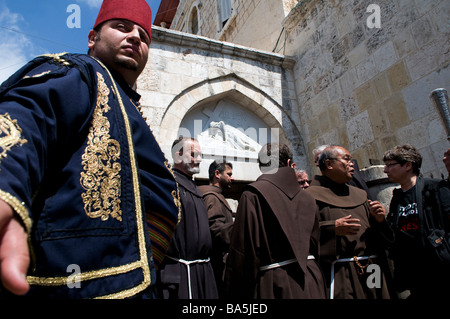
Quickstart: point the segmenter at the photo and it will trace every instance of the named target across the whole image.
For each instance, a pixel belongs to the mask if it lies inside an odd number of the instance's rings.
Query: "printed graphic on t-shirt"
[[[399,217],[398,222],[399,230],[405,232],[413,232],[419,229],[419,218],[418,214],[417,205],[415,202],[404,207],[402,206],[399,207]]]

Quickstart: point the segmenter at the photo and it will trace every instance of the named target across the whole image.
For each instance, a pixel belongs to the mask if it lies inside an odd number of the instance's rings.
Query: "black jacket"
[[[395,239],[389,249],[389,254],[394,263],[394,279],[397,285],[398,292],[408,288],[412,295],[427,297],[427,291],[438,291],[450,283],[448,267],[445,263],[437,259],[433,251],[434,249],[428,242],[427,237],[432,221],[435,227],[444,230],[448,237],[450,226],[450,183],[445,180],[433,179],[418,177],[416,183],[416,201],[418,206],[419,218],[419,236],[412,238],[405,233],[400,231],[398,227],[398,210],[399,200],[402,190],[398,188],[394,190],[387,219],[390,226],[393,230],[395,235]]]

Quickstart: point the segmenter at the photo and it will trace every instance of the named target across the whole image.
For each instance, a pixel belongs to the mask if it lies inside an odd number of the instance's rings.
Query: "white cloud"
[[[4,82],[4,81],[21,67],[28,62],[29,58],[23,53],[21,48],[16,45],[9,43],[2,43],[0,46],[0,83]]]
[[[2,39],[0,46],[0,84],[21,67],[33,57],[33,46],[31,41],[24,34],[20,33],[19,24],[23,21],[23,17],[19,14],[10,11],[3,2],[0,2],[0,39]]]
[[[75,0],[79,3],[83,3],[86,4],[90,7],[95,8],[100,8],[101,4],[102,4],[103,0]]]

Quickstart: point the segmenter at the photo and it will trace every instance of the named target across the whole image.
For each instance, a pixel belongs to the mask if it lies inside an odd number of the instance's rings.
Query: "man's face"
[[[450,173],[450,149],[448,149],[444,154],[443,161],[446,168],[449,173]]]
[[[349,181],[353,178],[354,170],[354,165],[352,161],[351,154],[344,148],[340,147],[336,147],[335,150],[336,150],[335,157],[327,160],[327,166],[330,172],[330,178],[338,183],[345,183]]]
[[[300,188],[308,188],[310,186],[311,180],[310,181],[307,174],[303,172],[304,173],[300,173],[296,174],[297,176],[297,180],[299,184]]]
[[[230,166],[226,165],[226,168],[222,174],[221,175],[217,169],[216,173],[218,174],[219,182],[219,186],[224,190],[231,188],[232,183],[234,179],[233,180],[232,174],[232,170]]]
[[[183,152],[179,158],[178,162],[176,167],[186,174],[191,176],[200,172],[200,164],[202,160],[202,154],[201,150],[200,145],[197,141],[188,140],[184,142],[183,148]]]
[[[384,171],[387,175],[388,178],[390,182],[396,183],[400,183],[404,178],[408,176],[408,172],[407,167],[412,165],[402,165],[398,162],[394,160],[386,160],[385,162]]]
[[[319,162],[318,164],[319,157],[321,153],[322,152],[316,152],[314,155],[314,162],[316,167],[319,167]]]
[[[88,46],[91,51],[91,55],[101,60],[106,66],[122,75],[129,85],[133,85],[137,78],[144,68],[147,62],[150,39],[148,35],[144,29],[131,21],[115,19],[109,20],[103,23],[99,32],[92,30],[89,34],[89,42]]]

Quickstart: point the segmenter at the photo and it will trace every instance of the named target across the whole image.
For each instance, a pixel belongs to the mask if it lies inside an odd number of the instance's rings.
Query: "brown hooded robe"
[[[274,174],[264,174],[255,182],[249,185],[242,195],[238,207],[232,234],[225,279],[228,297],[253,299],[325,298],[325,289],[323,275],[317,262],[318,252],[319,228],[317,210],[314,199],[298,186],[294,169],[287,167],[282,167]],[[260,267],[292,259],[297,260],[287,265],[267,270],[260,270]],[[308,255],[313,255],[316,259],[308,259]]]
[[[223,281],[226,258],[229,250],[230,240],[233,224],[233,212],[224,196],[220,187],[212,185],[202,185],[197,188],[203,193],[203,197],[208,213],[209,227],[210,227],[212,242],[211,263],[213,268],[220,297],[222,297],[224,293]]]
[[[367,198],[367,193],[360,189],[346,184],[339,184],[324,176],[316,176],[311,185],[306,191],[314,197],[319,207],[320,223],[320,264],[326,277],[328,294],[331,282],[331,266],[334,262],[334,299],[368,299],[389,298],[385,275],[388,271],[384,249],[392,233],[386,221],[382,223],[377,223],[370,214]],[[371,273],[365,271],[362,275],[357,272],[361,270],[356,262],[335,262],[339,259],[352,258],[356,256],[378,255],[371,262],[381,267],[380,288],[369,288],[367,282]],[[335,220],[349,215],[360,220],[361,228],[357,235],[337,236],[335,232]],[[368,264],[369,260],[359,260],[360,265],[364,267]],[[369,279],[369,284],[377,284],[376,280]]]

